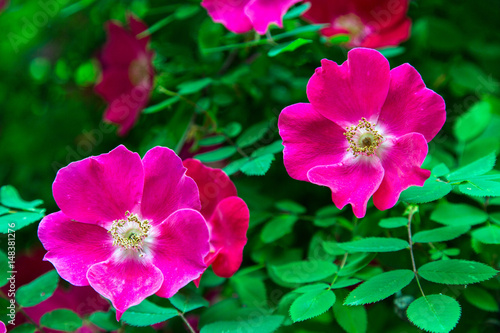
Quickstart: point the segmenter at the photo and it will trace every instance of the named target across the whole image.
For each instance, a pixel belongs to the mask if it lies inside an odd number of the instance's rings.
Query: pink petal
[[[235,33],[244,33],[252,30],[252,24],[245,13],[245,6],[248,4],[249,0],[203,0],[201,4],[208,12],[214,22],[221,23],[229,30]]]
[[[138,41],[144,49],[146,49],[148,45],[150,40],[150,36],[148,35],[144,37],[140,38],[136,36],[148,30],[148,26],[137,17],[134,15],[129,13],[127,16],[128,23],[130,27],[133,36],[135,36]]]
[[[102,50],[101,60],[105,69],[107,66],[120,67],[127,70],[132,61],[140,56],[140,55],[145,53],[143,42],[136,39],[136,36],[118,23],[117,23],[111,21],[106,24],[108,39]]]
[[[8,332],[6,331],[6,327],[4,323],[1,321],[0,322],[0,333],[4,333]]]
[[[423,186],[424,182],[430,177],[430,171],[426,170],[420,168],[428,152],[428,148],[426,140],[422,134],[416,133],[409,133],[399,138],[391,140],[391,146],[386,148],[381,159],[385,174],[382,182],[380,186],[373,196],[373,200],[374,204],[378,209],[383,210],[393,207],[397,202],[401,192],[411,186]]]
[[[356,48],[348,52],[348,60],[340,66],[334,62],[326,59],[322,59],[322,67],[316,69],[307,86],[307,95],[314,109],[324,116],[344,128],[357,123],[364,116],[368,121],[375,122],[387,96],[390,79],[390,70],[388,61],[382,54],[375,50],[362,48]]]
[[[406,18],[400,22],[396,25],[383,29],[378,32],[375,32],[369,35],[362,41],[361,46],[371,48],[378,48],[385,47],[396,46],[405,41],[410,37],[411,27],[412,23],[410,19]]]
[[[302,0],[275,0],[271,1],[267,0],[250,0],[245,8],[245,13],[250,19],[256,32],[262,35],[265,34],[268,29],[269,25],[273,23],[282,28],[283,26],[283,17],[291,6],[301,1]]]
[[[444,124],[446,117],[445,104],[442,97],[426,87],[419,73],[410,64],[404,64],[395,68],[391,72],[391,79],[389,92],[385,103],[379,117],[379,126],[392,135],[398,137],[408,133],[416,132],[423,134],[428,142],[437,134]]]
[[[102,226],[110,225],[112,221],[124,218],[126,211],[132,211],[140,202],[144,180],[144,173],[139,155],[130,151],[122,145],[108,153],[91,157],[72,163],[58,171],[56,178],[53,184],[53,195],[58,206],[69,218],[81,222],[98,224]]]
[[[146,298],[157,292],[163,282],[163,276],[160,270],[147,260],[133,259],[122,259],[118,260],[113,258],[108,261],[96,264],[90,267],[87,276],[91,286],[100,294],[110,300],[116,309],[116,319],[119,320],[122,314],[130,307],[139,304]]]
[[[311,182],[318,185],[327,186],[332,190],[332,199],[336,206],[341,210],[349,202],[352,206],[355,217],[361,218],[365,216],[368,201],[378,188],[384,176],[384,171],[380,159],[376,156],[359,156],[355,158],[349,155],[343,162],[334,165],[324,166],[318,166],[312,169],[308,173],[308,177]]]
[[[372,27],[377,32],[386,28],[395,26],[405,19],[410,1],[406,0],[375,0],[377,1],[369,0],[350,0],[354,3],[351,11],[361,18],[364,23]]]
[[[84,286],[89,284],[86,276],[87,272],[92,265],[108,260],[113,253],[112,238],[105,228],[95,225],[73,221],[62,212],[57,212],[52,214],[45,216],[40,223],[38,229],[38,236],[44,247],[49,252],[45,255],[44,260],[50,261],[55,267],[60,276],[72,284],[78,286]]]
[[[199,190],[201,205],[201,213],[205,219],[209,219],[214,211],[218,203],[223,199],[232,196],[237,196],[237,190],[230,178],[220,169],[211,168],[204,165],[198,160],[191,159],[183,160],[183,164],[187,169],[186,175],[192,178],[197,184]]]
[[[185,208],[200,209],[200,202],[198,188],[194,180],[185,175],[186,169],[183,165],[181,159],[170,149],[163,147],[155,147],[147,152],[142,161],[144,168],[145,177],[144,190],[141,206],[142,216],[150,221],[154,225],[162,223],[168,217],[177,210]]]
[[[339,16],[347,14],[353,10],[353,1],[342,1],[320,0],[307,0],[306,2],[310,3],[311,7],[302,15],[305,19],[318,24],[330,24]]]
[[[280,134],[283,140],[284,150],[284,163],[287,171],[291,177],[299,180],[308,181],[307,172],[312,168],[319,165],[331,165],[340,162],[345,154],[346,150],[349,146],[348,142],[343,134],[344,130],[335,123],[319,114],[309,103],[299,103],[287,107],[280,113],[278,124]]]
[[[102,72],[102,77],[99,83],[95,87],[96,92],[104,98],[108,102],[112,102],[117,99],[125,99],[126,96],[129,95],[134,87],[130,81],[128,68],[110,68]],[[125,100],[123,100],[123,104],[125,104]]]
[[[154,253],[153,264],[160,269],[164,277],[164,282],[157,294],[158,296],[168,298],[172,296],[180,289],[199,276],[206,268],[204,259],[209,250],[209,234],[206,222],[200,213],[191,209],[182,209],[175,212],[171,215],[161,224],[156,227],[159,233],[153,245],[152,252]]]
[[[231,277],[239,268],[241,264],[243,256],[243,249],[247,241],[246,233],[249,225],[249,211],[245,202],[240,197],[229,197],[220,202],[208,223],[210,231],[210,239],[211,251],[205,259],[206,262],[212,262],[212,267],[215,274],[222,277]]]

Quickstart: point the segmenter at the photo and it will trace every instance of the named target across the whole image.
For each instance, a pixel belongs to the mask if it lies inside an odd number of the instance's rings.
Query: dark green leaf
[[[116,321],[116,317],[113,311],[105,312],[97,311],[99,312],[95,312],[90,315],[89,320],[95,325],[104,330],[109,331],[113,331],[117,330],[121,327],[120,323]]]
[[[340,295],[333,307],[333,312],[338,324],[348,333],[365,333],[367,330],[367,314],[366,310],[364,306],[346,306],[341,303]]]
[[[489,123],[491,118],[491,108],[490,103],[484,101],[480,101],[475,104],[466,112],[459,117],[455,123],[454,130],[455,137],[460,141],[469,141],[477,136],[483,132],[486,127]]]
[[[470,226],[466,225],[461,225],[457,226],[451,226],[433,229],[422,231],[414,234],[412,238],[413,242],[418,243],[435,242],[439,242],[448,241],[456,238],[466,233],[470,230]]]
[[[141,327],[153,325],[157,323],[163,322],[174,317],[178,315],[178,311],[174,308],[169,308],[161,307],[147,300],[143,300],[139,305],[134,306],[130,308],[122,315],[121,320],[130,325],[135,326]]]
[[[494,225],[490,225],[490,226],[483,227],[475,230],[471,234],[473,238],[479,241],[484,244],[500,244],[500,227]]]
[[[2,287],[8,283],[10,278],[10,273],[7,272],[14,270],[9,266],[9,261],[7,255],[3,252],[0,249],[0,287]]]
[[[306,212],[306,208],[303,206],[297,203],[290,200],[284,200],[276,202],[275,206],[280,210],[286,212],[296,214],[303,214]]]
[[[8,332],[13,333],[33,333],[37,331],[37,329],[35,325],[28,323],[27,323],[19,325],[17,323],[16,326]]]
[[[232,332],[245,333],[271,333],[276,331],[280,326],[284,320],[284,316],[274,315],[269,316],[265,316],[253,317],[247,320],[241,321],[225,321],[215,322],[202,327],[200,333],[228,333]]]
[[[194,156],[194,158],[199,160],[202,162],[214,162],[226,159],[230,157],[235,154],[237,151],[236,147],[230,146],[226,146],[228,147],[223,147],[212,151],[200,154]]]
[[[330,286],[328,284],[324,283],[315,283],[317,284],[312,284],[303,286],[296,289],[292,292],[299,293],[304,293],[320,291],[324,290],[329,289]]]
[[[180,100],[180,96],[175,96],[170,98],[169,98],[157,104],[148,107],[144,109],[143,109],[142,113],[146,114],[150,114],[155,113],[161,111],[170,106],[174,104]]]
[[[339,289],[352,286],[361,282],[361,280],[357,279],[347,279],[345,280],[341,280],[334,283],[331,287],[331,289]]]
[[[177,86],[180,95],[186,95],[194,93],[199,91],[205,88],[214,82],[211,78],[203,78],[203,79],[192,81],[183,82]]]
[[[432,212],[430,218],[434,221],[447,225],[455,226],[462,225],[473,225],[485,222],[488,218],[488,214],[481,210],[475,207],[465,204],[458,204],[442,203]]]
[[[49,298],[53,294],[57,287],[59,281],[59,277],[56,271],[53,270],[46,273],[29,283],[20,287],[19,288],[16,293],[16,300],[20,305],[24,307],[28,307],[36,305]]]
[[[467,301],[478,308],[485,311],[494,312],[499,312],[499,305],[495,298],[489,293],[484,289],[477,286],[469,286],[464,291],[464,295]]]
[[[231,278],[231,282],[236,292],[239,296],[242,303],[243,304],[249,307],[258,307],[266,303],[266,290],[263,280],[258,278],[246,275],[242,276],[238,276]]]
[[[299,38],[293,41],[280,44],[274,47],[268,52],[268,56],[273,57],[285,52],[290,52],[295,50],[301,46],[314,42],[312,40],[302,39],[303,38]]]
[[[363,252],[363,253],[370,252],[390,252],[399,251],[410,247],[407,241],[395,238],[369,237],[358,240],[350,242],[338,243],[339,247],[350,253]]]
[[[232,138],[236,136],[241,133],[242,127],[240,123],[235,122],[231,122],[223,129],[224,135],[225,133],[228,137]]]
[[[293,303],[290,308],[290,314],[293,321],[296,322],[303,321],[317,316],[325,312],[332,307],[335,302],[336,298],[334,293],[330,290],[321,290],[319,291],[311,291],[304,294],[297,298]]]
[[[201,307],[208,307],[210,303],[194,291],[185,288],[173,296],[169,300],[173,305],[183,313],[191,311]]]
[[[471,284],[487,280],[493,277],[497,274],[497,271],[489,266],[479,262],[455,259],[451,259],[447,260],[444,260],[426,263],[418,269],[418,274],[423,278],[429,281],[437,283],[456,285],[459,284]]]
[[[337,271],[337,266],[329,261],[318,261],[303,261],[295,262],[279,266],[271,266],[271,268],[278,277],[285,282],[292,283],[306,283],[319,281],[332,275]]]
[[[408,319],[418,327],[426,331],[434,333],[448,333],[457,325],[461,312],[460,304],[454,299],[445,295],[427,295],[429,296],[419,298],[410,304],[407,310]]]
[[[350,276],[367,266],[376,256],[376,253],[358,253],[360,254],[350,255],[346,265],[339,271],[338,276]]]
[[[57,309],[59,310],[54,310],[43,315],[40,320],[40,325],[46,327],[57,330],[68,332],[74,332],[83,325],[82,319],[74,312],[70,310],[66,309]]]
[[[291,232],[295,223],[298,221],[298,217],[294,215],[281,215],[272,219],[266,224],[262,230],[261,235],[261,240],[265,243],[270,243],[278,239]]]
[[[270,124],[267,120],[254,125],[249,128],[237,139],[236,144],[238,146],[241,148],[244,148],[252,145],[264,137],[268,132],[270,128]]]

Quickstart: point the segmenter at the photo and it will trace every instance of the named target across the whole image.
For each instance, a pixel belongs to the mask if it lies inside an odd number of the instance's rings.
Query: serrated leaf
[[[15,327],[8,332],[12,333],[33,333],[37,331],[37,329],[35,325],[28,323],[24,323],[26,324],[17,325],[17,323]]]
[[[297,39],[293,41],[287,42],[277,45],[271,49],[268,53],[268,56],[273,57],[285,52],[291,52],[302,46],[314,42],[311,40],[300,38]]]
[[[115,315],[113,311],[105,312],[99,311],[91,314],[89,318],[90,322],[102,329],[108,331],[113,331],[117,330],[121,327],[120,323],[116,321],[116,319]]]
[[[337,266],[331,262],[314,260],[315,261],[304,261],[294,262],[279,266],[271,266],[271,268],[278,277],[285,282],[292,283],[306,283],[319,281],[332,275],[337,272]]]
[[[265,175],[270,168],[272,163],[275,159],[274,154],[267,154],[258,157],[252,160],[252,159],[242,166],[240,169],[243,173],[249,176],[261,176]]]
[[[247,275],[245,276],[239,276],[231,278],[231,282],[236,292],[240,296],[241,303],[249,307],[257,307],[266,302],[266,288],[264,283],[261,278],[252,277]]]
[[[493,225],[489,225],[491,226],[487,226],[474,230],[471,234],[473,238],[484,244],[500,244],[500,227]]]
[[[47,313],[42,316],[40,320],[40,325],[49,328],[62,331],[69,332],[74,332],[84,324],[81,318],[74,312],[70,310],[66,309],[58,309]]]
[[[391,296],[405,287],[412,281],[415,276],[412,270],[395,270],[380,274],[363,283],[350,293],[343,303],[346,305],[362,305],[377,302]]]
[[[466,233],[470,230],[470,226],[466,225],[460,225],[458,226],[450,226],[433,229],[422,231],[414,234],[412,238],[413,242],[418,243],[427,243],[448,241],[456,238]]]
[[[257,157],[268,154],[274,154],[279,153],[283,151],[284,147],[281,140],[278,140],[267,146],[262,147],[257,149],[253,152],[252,151],[251,157]]]
[[[274,315],[269,316],[257,316],[259,317],[252,316],[250,319],[242,321],[222,321],[211,323],[202,327],[200,333],[223,333],[227,332],[250,333],[271,333],[278,329],[281,325],[284,320],[284,316]]]
[[[347,333],[365,333],[367,330],[367,314],[366,310],[364,306],[344,306],[340,300],[339,300],[334,304],[333,309],[334,315],[337,322]]]
[[[51,270],[29,283],[20,287],[19,288],[16,293],[16,300],[20,305],[24,307],[28,307],[36,305],[49,298],[55,291],[57,287],[59,280],[59,276],[55,270]]]
[[[467,301],[478,308],[485,311],[494,312],[499,312],[499,307],[498,303],[494,297],[484,289],[477,286],[470,286],[464,290],[464,295]]]
[[[201,296],[195,292],[191,290],[187,290],[183,289],[183,291],[176,294],[168,299],[172,304],[183,313],[185,313],[197,309],[201,307],[209,307],[209,302]]]
[[[9,185],[5,185],[0,188],[0,202],[3,205],[11,208],[27,210],[34,210],[36,206],[43,204],[43,201],[39,199],[31,201],[26,201],[21,198],[17,190],[13,186]]]
[[[235,154],[237,151],[236,147],[230,146],[226,146],[228,147],[223,147],[212,151],[200,154],[194,156],[194,158],[199,160],[202,162],[214,162],[226,159],[230,157]]]
[[[429,281],[437,283],[456,285],[461,284],[471,284],[487,280],[493,277],[497,274],[497,271],[489,266],[479,262],[456,259],[451,259],[447,260],[444,260],[426,263],[418,269],[418,274],[423,278]]]
[[[462,181],[477,176],[482,175],[492,170],[495,164],[496,159],[496,155],[494,153],[490,153],[490,154],[480,159],[457,170],[447,175],[446,178],[450,181]]]
[[[244,148],[252,145],[261,139],[266,135],[270,128],[270,124],[267,120],[254,125],[249,128],[237,139],[236,144],[239,148]]]
[[[467,183],[459,185],[458,187],[461,192],[467,195],[479,197],[491,197],[500,196],[500,182],[485,180],[475,179],[467,181]]]
[[[288,234],[292,231],[294,224],[298,221],[298,217],[295,215],[281,215],[272,219],[268,222],[266,224],[262,230],[261,235],[261,240],[265,243],[270,243]]]
[[[141,327],[153,325],[158,323],[163,322],[174,317],[178,315],[178,310],[174,308],[161,307],[147,300],[143,300],[141,303],[135,306],[131,307],[122,315],[121,320],[126,323],[133,326]]]
[[[395,238],[369,237],[358,240],[350,242],[338,243],[339,247],[350,253],[364,252],[390,252],[399,251],[410,247],[407,241]]]
[[[445,295],[427,295],[429,296],[419,298],[410,304],[407,310],[407,315],[409,320],[418,327],[426,331],[433,333],[448,333],[457,325],[461,312],[460,304],[454,299]]]
[[[412,186],[406,190],[401,193],[400,200],[409,203],[425,203],[437,200],[443,197],[453,190],[450,184],[440,181],[432,176],[424,183],[424,187]]]
[[[303,206],[297,203],[290,200],[282,200],[275,203],[276,208],[277,208],[282,211],[295,214],[303,214],[306,212],[306,208]]]
[[[491,116],[491,105],[486,101],[480,101],[475,104],[458,118],[454,125],[454,134],[457,139],[462,142],[469,141],[477,136],[482,133],[487,126],[490,122]]]
[[[303,321],[317,316],[325,312],[331,308],[335,302],[336,298],[334,293],[330,290],[322,290],[318,291],[314,291],[308,292],[302,295],[295,300],[292,304],[290,308],[290,315],[293,321],[296,322]]]
[[[319,291],[325,290],[329,288],[330,287],[328,284],[324,283],[315,283],[317,284],[312,284],[303,286],[293,290],[293,292],[298,293],[305,293]]]
[[[481,210],[473,206],[465,204],[457,204],[443,203],[438,205],[436,209],[431,213],[430,219],[437,222],[447,225],[457,226],[460,225],[473,225],[485,222],[488,218],[488,214]]]
[[[347,263],[338,273],[339,276],[350,276],[367,266],[376,256],[376,253],[361,253],[355,255],[349,256]]]
[[[389,228],[406,227],[408,223],[408,219],[403,217],[394,217],[390,218],[386,218],[379,221],[379,226],[383,228]]]
[[[212,136],[204,138],[198,141],[198,145],[203,146],[210,146],[224,143],[226,141],[226,137],[221,135],[214,135],[216,136]]]
[[[241,167],[247,163],[247,162],[251,159],[247,157],[243,157],[243,158],[236,160],[227,165],[223,170],[228,176],[232,175],[237,172],[240,171]]]
[[[14,213],[0,216],[0,233],[7,234],[9,229],[17,231],[31,224],[40,220],[44,217],[44,212],[29,212],[22,211]],[[13,228],[9,226],[14,225]]]

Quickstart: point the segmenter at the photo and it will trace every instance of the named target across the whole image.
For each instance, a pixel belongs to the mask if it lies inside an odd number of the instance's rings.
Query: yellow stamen
[[[374,125],[369,122],[363,117],[356,126],[346,127],[346,131],[344,134],[348,141],[350,146],[346,150],[352,152],[354,156],[362,155],[369,156],[374,154],[376,150],[383,141],[383,137],[374,129]]]
[[[132,249],[137,250],[142,257],[144,252],[142,247],[144,239],[148,236],[148,232],[151,227],[148,220],[141,221],[136,214],[131,214],[128,210],[125,214],[128,219],[114,220],[109,232],[113,238],[113,245],[122,247],[127,250]]]

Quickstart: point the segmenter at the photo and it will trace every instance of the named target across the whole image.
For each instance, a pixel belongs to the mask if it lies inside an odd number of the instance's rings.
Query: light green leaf
[[[494,312],[499,312],[499,307],[498,303],[494,297],[484,289],[477,286],[470,286],[464,290],[464,295],[467,301],[478,308],[485,311]]]
[[[116,321],[116,317],[113,311],[105,312],[99,311],[91,314],[89,318],[90,322],[102,329],[108,331],[113,331],[117,330],[121,327],[120,323]]]
[[[174,317],[178,315],[178,310],[174,308],[169,308],[161,307],[147,300],[143,300],[141,303],[135,306],[131,307],[122,315],[121,320],[129,325],[141,327],[153,325],[157,323],[163,322]]]
[[[0,201],[3,205],[11,208],[27,210],[35,210],[35,207],[43,204],[43,201],[39,199],[31,201],[26,201],[21,198],[17,190],[13,186],[9,185],[5,185],[0,188]]]
[[[491,105],[486,101],[479,101],[473,105],[470,109],[459,117],[455,123],[454,130],[454,134],[457,139],[462,142],[469,141],[477,136],[483,132],[490,122],[491,116]]]
[[[334,283],[331,287],[331,289],[339,289],[352,286],[361,282],[361,280],[359,279],[348,279],[344,280],[341,280]]]
[[[412,270],[395,270],[380,274],[363,283],[350,293],[344,302],[344,305],[362,305],[377,302],[391,296],[405,287],[412,281],[415,276]]]
[[[269,121],[265,121],[256,124],[247,129],[236,141],[236,145],[240,147],[240,148],[244,148],[252,145],[264,137],[268,132],[270,128],[270,124]]]
[[[178,94],[182,95],[186,95],[198,92],[213,83],[213,80],[210,78],[203,78],[203,79],[192,81],[187,81],[180,84],[176,87],[179,89]]]
[[[467,195],[479,197],[485,197],[489,196],[491,197],[500,196],[500,183],[495,181],[484,180],[478,179],[470,179],[467,183],[459,185],[458,187],[461,192]]]
[[[200,333],[229,333],[233,332],[244,333],[271,333],[276,331],[281,325],[284,320],[284,316],[274,315],[269,316],[257,316],[259,317],[252,316],[250,319],[242,321],[222,321],[211,323],[202,327]]]
[[[2,206],[0,206],[0,215],[5,215],[3,214],[9,213],[10,209]]]
[[[333,225],[337,222],[337,218],[336,216],[340,211],[338,208],[333,205],[329,206],[327,206],[320,209],[316,212],[314,221],[314,225],[322,227],[327,227]]]
[[[324,250],[329,254],[334,256],[343,255],[347,252],[343,249],[339,247],[338,242],[330,241],[324,241],[322,244]]]
[[[265,175],[270,168],[272,163],[275,159],[274,154],[267,154],[258,157],[249,161],[240,168],[243,173],[249,176],[261,176]]]
[[[275,206],[280,210],[286,212],[296,214],[303,214],[306,212],[306,208],[303,206],[297,203],[290,200],[283,200],[276,202]]]
[[[408,319],[418,327],[426,331],[434,333],[448,333],[457,325],[461,312],[460,304],[454,299],[445,295],[427,295],[429,296],[419,298],[410,304],[407,310]]]
[[[418,274],[423,278],[429,281],[437,283],[456,285],[461,284],[471,284],[487,280],[493,277],[497,274],[497,271],[489,266],[479,262],[456,259],[451,259],[447,260],[444,260],[426,263],[418,269]]]
[[[448,180],[453,182],[466,180],[473,177],[477,176],[482,175],[492,170],[495,164],[496,158],[496,154],[492,153],[480,159],[457,170],[447,175],[446,177]]]
[[[55,270],[51,270],[29,283],[20,287],[19,288],[16,293],[16,300],[20,305],[24,307],[28,307],[36,305],[49,298],[53,294],[57,287],[59,280],[59,276]]]
[[[37,331],[37,329],[35,325],[28,323],[27,323],[19,325],[17,323],[16,326],[8,332],[13,333],[33,333]]]
[[[272,219],[266,224],[262,230],[261,235],[261,240],[265,243],[270,243],[288,234],[292,231],[294,224],[298,221],[298,217],[295,215],[281,215]]]
[[[313,41],[307,39],[299,38],[293,41],[284,43],[277,45],[271,49],[268,53],[268,56],[273,57],[285,52],[291,52],[302,46],[306,44],[312,43]]]
[[[364,306],[344,306],[339,298],[333,307],[333,312],[338,324],[348,333],[365,333],[367,330],[367,314],[366,310]]]
[[[44,217],[44,209],[43,212],[29,212],[21,211],[16,213],[4,215],[0,216],[0,233],[8,234],[9,229],[17,231],[33,223],[38,221]]]
[[[312,261],[304,261],[294,262],[279,266],[271,266],[272,271],[282,280],[289,283],[306,283],[319,281],[333,275],[337,272],[337,266],[331,262],[327,261],[319,261],[316,260]]]
[[[276,141],[269,145],[256,149],[253,153],[252,151],[251,157],[257,157],[268,154],[275,154],[283,151],[284,147],[281,140],[277,141]]]
[[[380,49],[379,48],[380,53],[381,53],[387,58],[395,57],[400,55],[404,53],[405,52],[405,48],[401,46],[397,46],[399,47],[391,47]]]
[[[201,307],[209,307],[209,302],[200,295],[195,292],[195,291],[184,288],[182,291],[180,291],[169,299],[172,304],[183,313],[185,313],[197,309]]]
[[[433,168],[431,172],[432,176],[437,177],[441,177],[446,175],[450,173],[450,171],[448,167],[443,163],[441,163]]]
[[[58,309],[47,313],[42,316],[40,320],[40,325],[46,327],[57,330],[68,332],[74,332],[83,325],[82,319],[74,312],[70,310],[66,309]]]
[[[437,200],[443,197],[448,194],[452,190],[452,186],[449,184],[441,181],[432,176],[424,183],[424,187],[412,186],[406,190],[401,193],[400,200],[409,203],[425,203]]]
[[[223,170],[228,176],[232,175],[237,172],[240,171],[241,167],[247,163],[250,159],[247,157],[243,157],[243,158],[236,160],[227,165]]]
[[[318,291],[311,291],[304,294],[297,298],[292,304],[290,308],[290,315],[293,321],[296,322],[303,321],[317,316],[325,312],[332,307],[335,302],[336,298],[334,293],[330,290],[320,290]]]
[[[215,135],[217,136],[213,136],[207,137],[198,141],[198,144],[201,146],[210,146],[220,144],[225,142],[226,141],[226,137],[222,135]]]
[[[242,303],[243,304],[249,307],[258,307],[262,304],[266,302],[266,290],[265,285],[261,278],[252,277],[247,275],[240,276],[232,277],[230,280],[236,292],[239,296]]]
[[[466,225],[460,225],[458,226],[450,226],[433,229],[422,231],[417,233],[413,235],[412,240],[416,243],[439,242],[448,241],[456,238],[466,233],[470,230],[470,226]]]
[[[223,147],[212,151],[200,154],[194,156],[194,158],[199,160],[202,162],[214,162],[226,159],[230,157],[235,154],[237,151],[236,147],[230,146],[226,146],[228,147]]]
[[[488,214],[481,210],[473,206],[465,204],[457,204],[443,203],[438,205],[436,209],[431,213],[430,219],[437,222],[447,225],[457,226],[460,225],[472,225],[479,224],[485,222],[488,218]]]
[[[300,16],[305,12],[311,7],[311,3],[306,3],[295,6],[291,9],[284,15],[283,19],[286,20],[296,18]]]
[[[389,228],[406,227],[408,223],[408,219],[403,217],[394,217],[390,218],[386,218],[379,221],[379,226],[383,228]]]
[[[329,289],[330,286],[328,284],[324,283],[315,283],[317,284],[312,284],[303,286],[293,290],[293,292],[298,293],[306,293],[320,291],[324,290]]]
[[[395,238],[369,237],[358,240],[350,242],[338,243],[339,247],[350,253],[363,252],[390,252],[399,251],[410,247],[407,241]]]
[[[500,227],[493,225],[489,225],[491,226],[487,226],[474,230],[471,234],[473,238],[484,244],[500,244]]]

